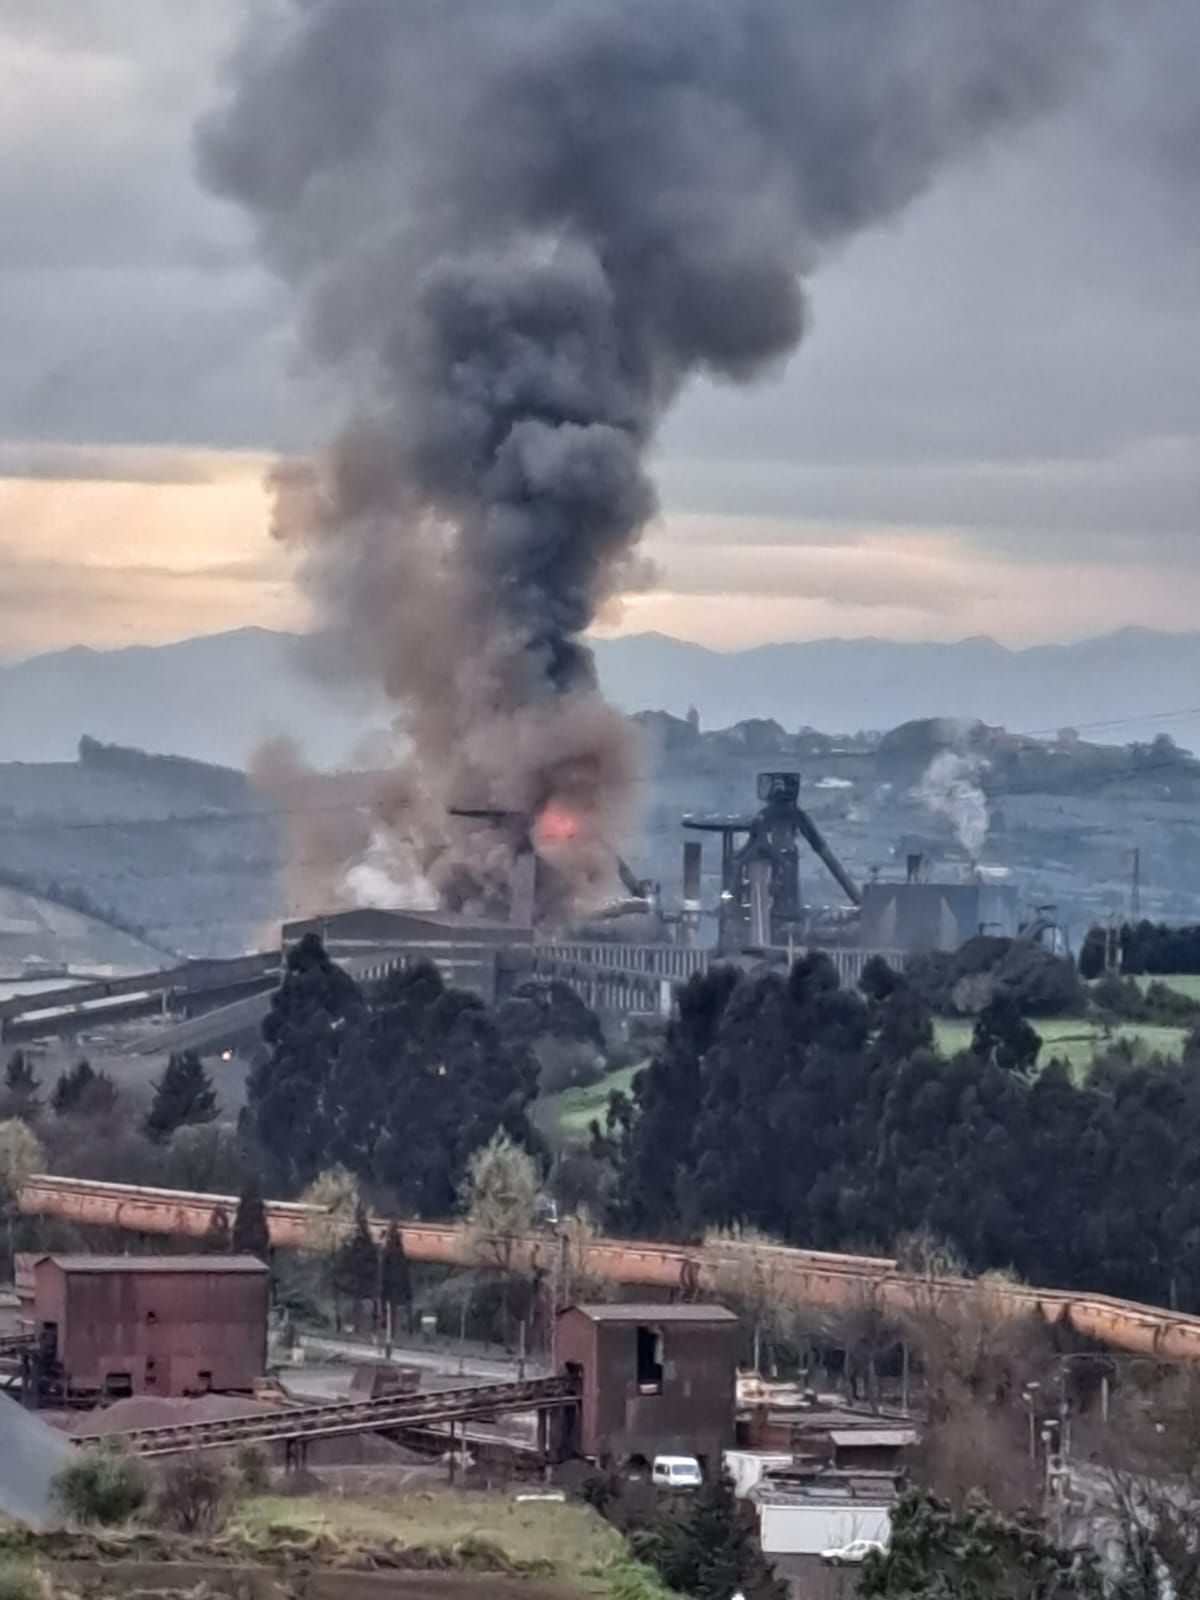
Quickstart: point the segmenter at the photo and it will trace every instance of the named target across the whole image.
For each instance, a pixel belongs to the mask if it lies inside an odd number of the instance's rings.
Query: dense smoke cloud
[[[313,469],[289,468],[278,480],[277,528],[306,549],[308,574],[349,659],[380,678],[396,701],[411,755],[388,826],[412,846],[419,871],[464,904],[506,870],[491,846],[461,840],[445,822],[446,804],[493,805],[534,815],[551,800],[581,815],[583,839],[607,830],[630,789],[634,761],[626,729],[600,699],[582,633],[606,599],[637,581],[635,545],[657,506],[646,458],[665,410],[692,376],[750,382],[798,346],[806,321],[804,278],[838,242],[899,212],[951,160],[1053,103],[1083,53],[1079,5],[1028,0],[524,0],[284,0],[256,19],[230,69],[229,99],[200,130],[201,167],[209,183],[250,210],[269,263],[298,293],[310,353],[345,389],[345,430]],[[594,888],[602,867],[589,850],[576,889]]]

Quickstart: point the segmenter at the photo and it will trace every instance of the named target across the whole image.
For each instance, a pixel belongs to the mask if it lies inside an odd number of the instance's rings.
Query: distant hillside
[[[835,639],[775,644],[736,653],[719,653],[662,635],[646,634],[598,642],[595,650],[606,690],[627,711],[653,706],[681,716],[694,704],[705,727],[721,727],[749,717],[770,718],[791,730],[807,726],[831,732],[882,731],[914,718],[937,716],[980,720],[1016,731],[1052,733],[1063,727],[1092,728],[1096,740],[1125,743],[1167,731],[1183,746],[1200,749],[1200,698],[1191,688],[1200,672],[1200,633],[1173,634],[1131,628],[1072,645],[1010,650],[985,637],[947,644]],[[1189,717],[1158,720],[1158,714],[1195,706]]]
[[[73,648],[0,668],[0,761],[73,761],[81,737],[243,768],[256,746],[266,738],[285,732],[303,738],[313,760],[326,765],[346,760],[362,731],[385,722],[385,712],[365,700],[317,683],[305,674],[298,660],[300,641],[291,635],[250,628],[155,647],[133,647],[108,651]]]
[[[920,853],[935,874],[962,872],[973,859],[1008,872],[1025,908],[1053,904],[1077,938],[1090,922],[1127,908],[1136,850],[1142,908],[1152,916],[1194,921],[1200,903],[1200,763],[1181,753],[1164,731],[1147,743],[1121,747],[1074,738],[1044,740],[936,719],[906,722],[881,737],[790,731],[771,719],[753,718],[704,732],[691,720],[657,710],[634,714],[644,754],[639,813],[612,841],[639,874],[661,882],[668,909],[679,902],[683,817],[692,813],[740,814],[754,807],[758,772],[793,768],[802,774],[802,799],[856,882],[900,870],[908,854]],[[280,917],[329,909],[346,872],[341,829],[300,825],[279,814],[290,794],[257,791],[242,772],[85,739],[75,761],[0,764],[0,886],[71,908],[89,923],[88,948],[100,950],[94,918],[162,949],[196,956],[234,953],[269,941]],[[15,967],[28,956],[80,948],[83,932],[0,902],[0,955]],[[329,774],[294,798],[303,808],[325,814],[362,804],[368,781],[360,774]],[[809,904],[829,910],[841,905],[841,889],[806,852],[800,869]],[[703,851],[704,904],[714,908],[720,892],[720,850],[710,836]],[[130,965],[123,954],[89,957]],[[299,851],[299,866],[289,860],[289,840]]]
[[[1200,633],[1172,634],[1130,629],[1080,643],[1012,651],[985,637],[948,644],[910,644],[868,639],[786,643],[726,654],[652,633],[596,643],[601,678],[614,701],[626,710],[661,709],[681,717],[694,704],[705,727],[723,727],[748,718],[773,719],[789,731],[806,725],[832,731],[884,730],[910,718],[930,716],[977,718],[1015,730],[1091,729],[1095,738],[1122,743],[1167,731],[1186,747],[1200,748],[1200,709],[1188,717],[1157,720],[1199,698],[1189,686],[1200,680]],[[301,642],[289,635],[249,629],[167,645],[100,652],[76,648],[0,668],[0,760],[57,761],[73,759],[81,736],[243,767],[256,743],[281,731],[297,735],[319,764],[345,762],[363,733],[387,725],[388,707],[370,696],[323,688],[302,671],[297,659]]]

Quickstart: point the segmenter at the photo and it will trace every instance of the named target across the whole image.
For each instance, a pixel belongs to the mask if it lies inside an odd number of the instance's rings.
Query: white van
[[[652,1469],[652,1481],[656,1487],[672,1489],[692,1489],[702,1486],[703,1477],[698,1460],[691,1456],[660,1455],[654,1458]]]

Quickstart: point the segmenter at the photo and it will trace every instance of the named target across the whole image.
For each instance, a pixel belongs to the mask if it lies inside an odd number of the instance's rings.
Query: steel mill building
[[[63,1254],[42,1256],[33,1265],[34,1341],[27,1374],[28,1397],[33,1403],[86,1404],[132,1395],[184,1396],[216,1391],[250,1392],[266,1369],[269,1272],[262,1262],[251,1256],[114,1256]]]
[[[650,1464],[656,1454],[694,1455],[706,1470],[719,1470],[724,1452],[735,1446],[738,1321],[732,1310],[713,1304],[624,1304],[577,1304],[558,1313],[555,1352],[557,1369],[582,1381],[577,1437],[570,1442],[578,1454],[618,1468]]]

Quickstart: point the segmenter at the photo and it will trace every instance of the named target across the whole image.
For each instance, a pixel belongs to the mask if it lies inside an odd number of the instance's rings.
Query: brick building
[[[41,1257],[33,1266],[36,1349],[31,1377],[39,1399],[78,1403],[133,1394],[173,1396],[219,1391],[250,1391],[266,1368],[268,1273],[262,1262],[250,1256],[172,1256],[116,1257],[66,1254]]]

